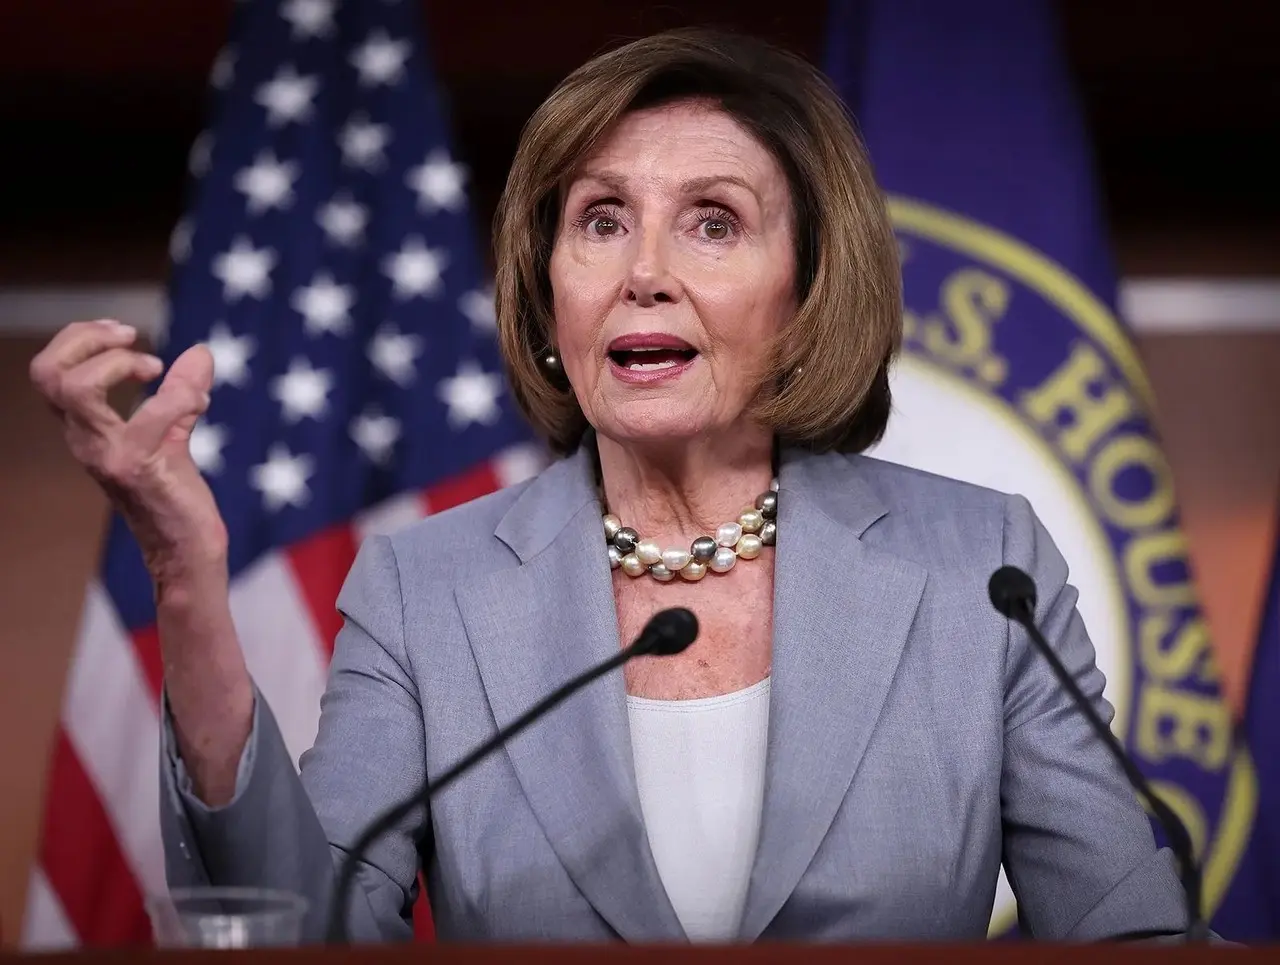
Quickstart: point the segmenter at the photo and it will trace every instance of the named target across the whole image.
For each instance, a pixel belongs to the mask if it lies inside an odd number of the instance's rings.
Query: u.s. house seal
[[[898,197],[889,203],[902,254],[905,293],[904,350],[892,376],[894,409],[885,438],[871,455],[1028,497],[1069,564],[1082,615],[1107,681],[1104,695],[1116,710],[1112,726],[1162,796],[1187,825],[1203,869],[1206,918],[1220,904],[1245,846],[1257,801],[1252,761],[1233,743],[1231,713],[1222,698],[1207,628],[1198,607],[1168,467],[1151,427],[1152,395],[1128,335],[1104,303],[1060,265],[1012,236],[919,201]],[[1007,934],[1017,921],[1015,899],[1002,873],[993,910],[991,935]]]

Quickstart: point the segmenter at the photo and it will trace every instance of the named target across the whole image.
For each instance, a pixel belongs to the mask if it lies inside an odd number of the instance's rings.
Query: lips
[[[608,356],[615,367],[629,373],[654,373],[674,370],[690,363],[699,354],[692,346],[678,337],[661,333],[632,333],[613,340],[608,347]]]

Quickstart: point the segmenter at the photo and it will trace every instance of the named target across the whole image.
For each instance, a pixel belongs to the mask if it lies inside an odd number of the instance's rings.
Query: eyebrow
[[[759,202],[759,196],[756,190],[747,180],[736,174],[720,174],[691,179],[683,182],[679,186],[680,193],[688,195],[704,193],[714,186],[726,184],[735,185],[747,191]],[[585,171],[575,180],[593,180],[620,194],[624,193],[625,179],[612,172],[606,171]]]
[[[723,184],[736,185],[747,191],[754,197],[758,197],[755,188],[743,178],[737,175],[727,174],[725,175],[714,175],[690,180],[683,183],[680,188],[684,193],[691,194],[702,193],[715,186]]]

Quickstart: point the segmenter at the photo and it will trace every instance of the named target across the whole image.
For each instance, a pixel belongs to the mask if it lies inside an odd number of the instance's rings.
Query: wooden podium
[[[519,945],[466,946],[434,944],[366,945],[343,948],[313,947],[240,951],[127,949],[28,954],[0,953],[0,962],[27,965],[124,965],[129,962],[150,965],[349,965],[502,965],[927,965],[1126,965],[1214,963],[1229,965],[1280,963],[1280,945],[1258,948],[1211,945],[1194,946],[1128,943],[1077,945],[998,943],[914,945],[869,944],[819,945],[761,943],[741,946]]]

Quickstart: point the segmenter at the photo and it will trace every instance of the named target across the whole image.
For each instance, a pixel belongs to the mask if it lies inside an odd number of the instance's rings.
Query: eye
[[[586,232],[590,237],[605,238],[613,237],[622,231],[622,227],[614,201],[593,203],[574,222],[576,227]]]
[[[617,220],[607,215],[599,215],[591,219],[587,225],[588,230],[599,236],[609,236],[615,234],[620,227]]]
[[[699,210],[697,216],[700,229],[704,238],[713,241],[726,241],[739,232],[740,228],[740,221],[734,213],[720,206],[714,206]]]
[[[727,222],[723,219],[719,218],[713,218],[703,222],[704,233],[710,238],[714,240],[722,240],[728,237],[731,229]]]

